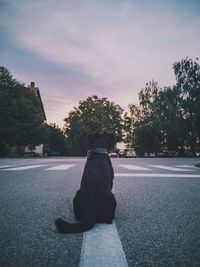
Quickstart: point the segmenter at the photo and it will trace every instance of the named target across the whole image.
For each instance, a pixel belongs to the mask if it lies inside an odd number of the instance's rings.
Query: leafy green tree
[[[185,131],[184,127],[184,123],[180,110],[180,100],[179,93],[176,88],[177,87],[164,87],[164,89],[160,90],[156,105],[157,106],[156,111],[157,114],[159,114],[159,123],[157,124],[160,130],[162,137],[162,150],[175,151],[179,149],[184,146],[184,140],[185,136],[184,135]]]
[[[157,83],[153,80],[146,84],[145,88],[139,92],[139,96],[140,116],[135,127],[135,134],[133,140],[135,147],[139,154],[143,154],[145,152],[149,153],[153,152],[157,153],[160,152],[162,143],[162,132],[160,122],[160,118],[161,114],[158,110],[160,105],[159,100],[160,89]]]
[[[30,89],[25,87],[22,83],[15,80],[7,69],[3,67],[0,67],[0,143],[4,142],[12,146],[22,146],[29,145],[34,146],[42,143],[43,138],[45,134],[45,129],[43,124],[43,120],[42,111],[41,105],[38,99],[33,92],[30,91]]]
[[[184,144],[183,139],[183,127],[181,114],[179,109],[180,103],[179,93],[176,87],[169,87],[159,88],[156,82],[152,81],[147,83],[145,88],[140,91],[139,96],[139,112],[135,112],[135,110],[133,110],[135,114],[137,114],[135,121],[134,127],[133,144],[138,147],[140,151],[145,151],[149,153],[154,152],[158,153],[162,150],[167,150],[172,151],[177,150],[180,146]],[[150,140],[141,140],[144,138],[148,139]]]
[[[62,130],[55,124],[46,124],[47,131],[45,143],[45,153],[47,153],[47,155],[56,155],[65,156],[68,154],[67,139]]]
[[[200,113],[199,109],[200,105],[200,67],[198,57],[195,61],[190,58],[185,58],[178,62],[173,65],[174,71],[176,78],[177,84],[176,82],[176,87],[179,92],[181,101],[180,106],[187,134],[186,141],[186,146],[190,147],[193,154],[200,149]]]
[[[65,132],[67,136],[68,140],[68,145],[72,155],[86,155],[86,137],[88,133],[98,130],[102,129],[106,129],[112,131],[116,133],[118,137],[118,141],[121,141],[122,137],[122,117],[123,109],[118,105],[113,102],[108,101],[107,98],[98,98],[98,96],[92,96],[83,101],[80,101],[78,107],[74,107],[74,111],[71,111],[65,119]]]
[[[157,82],[156,82],[153,80],[148,83],[147,82],[145,88],[140,91],[139,94],[139,103],[141,110],[142,118],[141,123],[144,124],[153,124],[158,123],[159,119],[159,115],[157,112],[157,106],[159,95],[160,88],[158,86]]]
[[[197,58],[194,62],[191,58],[185,58],[173,65],[174,71],[176,78],[176,85],[172,87],[159,88],[156,82],[152,81],[146,84],[145,88],[139,92],[139,108],[134,105],[129,105],[130,113],[129,117],[126,113],[124,121],[127,142],[132,144],[138,149],[139,153],[148,152],[154,150],[150,152],[157,152],[165,150],[172,151],[184,150],[186,148],[190,148],[193,154],[200,150],[200,114],[199,110],[200,102],[200,66]]]
[[[197,58],[194,62],[191,58],[185,58],[173,65],[175,76],[177,81],[175,86],[171,87],[158,88],[157,84],[153,81],[147,83],[145,88],[140,91],[139,96],[139,105],[141,110],[140,117],[137,124],[134,125],[135,129],[133,132],[137,133],[133,137],[134,142],[138,143],[138,138],[142,139],[146,135],[142,132],[145,131],[149,132],[149,126],[158,129],[161,135],[160,149],[163,150],[175,151],[186,148],[190,148],[194,155],[200,148],[200,114],[199,110],[200,102],[200,66]],[[143,142],[141,143],[144,145],[147,143]]]
[[[135,145],[134,141],[135,131],[140,124],[141,119],[142,120],[141,116],[142,117],[141,109],[139,105],[135,105],[131,104],[128,106],[129,112],[130,113],[126,112],[124,115],[123,120],[123,139],[127,146],[128,147],[134,147]]]
[[[161,134],[159,128],[156,127],[151,125],[141,125],[135,129],[134,140],[134,146],[136,151],[138,155],[143,156],[144,152],[149,153],[154,152],[157,154],[160,150],[160,144]]]

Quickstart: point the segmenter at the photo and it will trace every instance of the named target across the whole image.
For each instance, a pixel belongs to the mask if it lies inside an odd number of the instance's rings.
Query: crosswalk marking
[[[148,173],[158,169],[171,171],[176,172],[193,172],[199,169],[191,165],[174,165],[170,166],[164,165],[155,165],[157,164],[151,165],[147,165],[143,166],[128,164],[114,164],[113,166],[116,172],[119,167],[121,167],[134,172],[137,171],[142,171]],[[45,171],[64,171],[69,169],[77,165],[77,163],[73,164],[60,164],[55,162],[54,165],[52,161],[52,163],[46,164],[28,165],[24,166],[20,165],[4,165],[0,166],[0,171],[17,171],[30,170],[36,168],[43,167],[42,170]]]
[[[166,170],[175,171],[179,172],[180,171],[188,171],[189,172],[193,170],[182,168],[172,167],[161,165],[147,165],[154,168],[158,168]]]
[[[18,167],[10,168],[3,169],[3,171],[15,171],[26,170],[36,168],[38,168],[46,165],[40,164],[40,165],[36,165],[22,166]]]
[[[16,166],[14,165],[2,165],[4,166],[0,166],[0,169],[11,167]]]
[[[115,173],[115,177],[121,177],[119,176],[126,177],[166,177],[183,178],[200,178],[200,174],[177,174],[169,173],[171,174],[167,173],[168,174],[162,173]]]
[[[130,170],[151,170],[149,168],[137,166],[135,165],[131,165],[127,164],[125,165],[118,165],[120,166]]]
[[[177,167],[180,168],[178,167],[185,168],[197,168],[195,166],[191,165],[178,165],[174,166]]]
[[[46,170],[66,170],[76,165],[74,164],[63,164],[59,165],[45,169]]]

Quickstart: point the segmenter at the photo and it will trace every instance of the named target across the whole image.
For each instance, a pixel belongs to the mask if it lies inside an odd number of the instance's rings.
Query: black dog
[[[111,224],[114,217],[115,210],[117,204],[114,196],[111,191],[113,185],[114,173],[111,161],[109,156],[108,151],[114,148],[115,144],[115,134],[104,131],[100,131],[95,133],[88,136],[88,141],[89,149],[87,161],[84,170],[81,182],[80,188],[77,192],[73,202],[75,216],[79,223],[70,224],[60,218],[56,219],[55,223],[58,231],[62,233],[77,233],[86,231],[90,229],[97,223],[106,223]]]

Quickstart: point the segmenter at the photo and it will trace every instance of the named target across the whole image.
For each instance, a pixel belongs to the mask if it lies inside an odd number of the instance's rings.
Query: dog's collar
[[[99,153],[104,153],[108,154],[108,150],[104,148],[96,148],[94,151],[94,152]]]
[[[108,150],[104,148],[97,148],[93,150],[89,150],[88,153],[89,156],[91,153],[95,153],[106,154],[108,155]]]

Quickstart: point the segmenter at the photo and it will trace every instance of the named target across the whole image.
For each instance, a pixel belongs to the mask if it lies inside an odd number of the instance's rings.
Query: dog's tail
[[[95,224],[94,222],[85,222],[73,223],[69,223],[60,218],[58,218],[55,220],[55,224],[56,226],[58,231],[61,233],[69,234],[70,233],[79,233],[87,231],[92,228]]]

